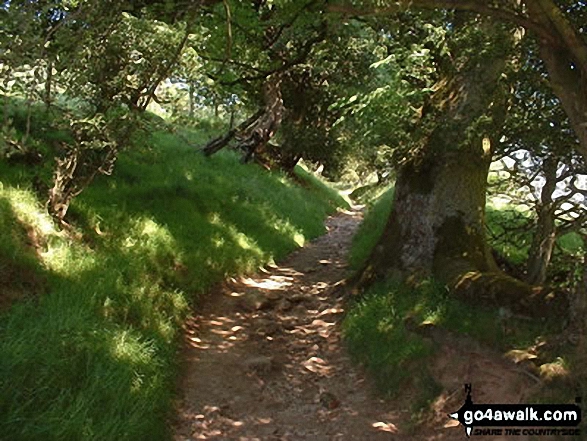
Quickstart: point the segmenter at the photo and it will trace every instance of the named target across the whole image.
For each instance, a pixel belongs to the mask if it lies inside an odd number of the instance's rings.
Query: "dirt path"
[[[515,402],[520,400],[530,381],[494,354],[452,341],[450,335],[443,341],[433,366],[435,376],[445,390],[435,405],[436,416],[416,434],[407,435],[403,430],[410,420],[409,411],[394,403],[386,403],[377,398],[361,370],[351,363],[341,342],[340,320],[343,314],[343,302],[333,287],[346,276],[346,255],[352,237],[360,221],[360,213],[339,213],[327,221],[328,233],[290,256],[278,266],[253,278],[234,281],[212,295],[204,309],[187,324],[183,377],[174,439],[178,441],[199,440],[224,440],[253,441],[257,440],[310,441],[363,440],[367,441],[412,439],[439,440],[465,439],[462,428],[454,428],[446,416],[447,412],[457,410],[463,402],[462,386],[465,381],[473,381],[478,402]]]

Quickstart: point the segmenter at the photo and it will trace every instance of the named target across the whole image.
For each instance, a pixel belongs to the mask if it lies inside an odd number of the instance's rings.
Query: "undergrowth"
[[[74,232],[68,235],[56,229],[32,183],[40,168],[0,162],[0,270],[1,298],[11,291],[10,301],[0,306],[0,440],[143,441],[167,440],[179,331],[189,309],[202,292],[225,277],[249,272],[286,254],[324,231],[323,220],[340,203],[318,190],[301,188],[279,173],[269,173],[254,165],[243,165],[229,151],[207,159],[195,151],[190,144],[204,141],[198,133],[184,133],[180,138],[163,129],[137,138],[134,145],[121,154],[112,177],[100,177],[72,203],[68,217]]]

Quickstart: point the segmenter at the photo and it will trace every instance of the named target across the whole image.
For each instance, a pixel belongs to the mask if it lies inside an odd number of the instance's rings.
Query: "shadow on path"
[[[480,403],[523,402],[534,382],[499,354],[478,345],[466,337],[460,337],[439,329],[429,336],[439,348],[430,361],[430,371],[443,390],[430,408],[427,420],[419,427],[413,427],[409,409],[399,401],[387,403],[376,397],[363,372],[352,364],[341,341],[340,322],[344,313],[344,304],[335,287],[347,274],[346,254],[361,217],[359,212],[343,212],[328,219],[326,234],[291,255],[279,265],[251,278],[234,280],[212,293],[203,310],[186,323],[184,361],[174,441],[212,440],[221,441],[352,441],[406,440],[453,441],[465,439],[464,430],[446,415],[455,411],[464,403],[463,383],[474,383],[474,400]],[[476,436],[478,440],[500,441],[507,438]],[[517,441],[529,439],[520,435]]]
[[[214,292],[202,312],[190,320],[187,326],[184,371],[175,436],[176,441],[199,440],[373,440],[390,440],[397,429],[394,423],[400,415],[387,411],[382,401],[373,397],[362,372],[352,365],[342,345],[339,323],[343,314],[343,303],[333,288],[346,274],[346,254],[361,215],[356,212],[344,212],[330,218],[327,223],[328,233],[294,253],[279,265],[255,277],[232,281],[219,292]]]

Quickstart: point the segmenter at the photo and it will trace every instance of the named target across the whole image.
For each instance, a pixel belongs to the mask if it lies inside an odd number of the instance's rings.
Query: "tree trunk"
[[[264,85],[264,93],[265,111],[252,126],[248,134],[239,142],[239,147],[246,152],[244,158],[244,162],[248,162],[254,156],[256,149],[264,150],[267,144],[275,134],[279,128],[285,111],[281,90],[281,78],[279,74],[274,74],[268,77]]]
[[[49,109],[51,105],[52,101],[52,92],[53,70],[53,61],[48,59],[46,70],[45,88],[44,99],[45,104],[47,109]]]
[[[236,116],[236,110],[234,106],[231,109],[230,113],[229,128],[231,131],[234,127],[234,124]]]
[[[551,258],[556,238],[555,214],[556,206],[552,198],[553,193],[556,189],[557,181],[557,171],[558,161],[553,158],[548,158],[544,164],[545,183],[541,191],[541,200],[537,209],[538,218],[529,253],[527,267],[526,282],[535,285],[540,285],[545,282],[547,271]]]
[[[447,282],[471,271],[497,271],[497,266],[494,262],[485,235],[485,203],[487,175],[491,158],[490,151],[483,151],[482,142],[478,142],[478,147],[455,150],[440,145],[426,146],[437,151],[420,160],[411,160],[400,169],[396,183],[393,209],[383,234],[371,257],[369,265],[369,276],[377,277],[415,275],[422,277],[434,276]],[[437,137],[436,142],[445,141]]]
[[[453,78],[443,82],[434,95],[428,107],[432,109],[434,130],[425,138],[422,148],[401,166],[398,176],[392,211],[384,232],[375,248],[361,277],[361,285],[382,277],[433,277],[449,286],[455,294],[469,300],[507,306],[517,312],[543,315],[554,302],[546,300],[549,293],[531,287],[499,271],[492,257],[485,235],[485,212],[487,179],[494,141],[499,138],[499,131],[504,113],[504,105],[499,105],[498,83],[509,55],[505,52],[494,51],[480,56]],[[494,38],[498,30],[490,28]]]
[[[540,53],[549,74],[550,84],[555,94],[559,99],[573,129],[579,141],[578,150],[586,162],[587,160],[587,69],[583,74],[575,67],[564,48],[542,41],[540,47]]]
[[[238,147],[246,152],[242,162],[247,162],[253,158],[255,151],[259,149],[264,150],[267,144],[277,131],[280,126],[284,111],[283,101],[281,93],[281,78],[276,74],[268,78],[264,85],[264,107],[240,125],[228,131],[226,135],[217,138],[209,142],[202,150],[206,156],[210,156],[225,147],[233,138],[237,138],[239,142]]]
[[[78,147],[71,148],[67,150],[62,158],[56,158],[56,166],[53,178],[53,185],[49,192],[49,197],[47,203],[47,208],[50,215],[61,225],[67,226],[64,220],[72,200],[82,192],[93,180],[97,174],[110,174],[117,155],[117,150],[115,145],[98,152],[85,150]]]
[[[583,256],[578,265],[580,273],[579,275],[579,279],[574,288],[571,300],[571,327],[573,328],[582,335],[584,339],[587,339],[587,252],[584,252]],[[584,248],[587,247],[587,238],[583,236],[583,244]],[[587,344],[587,340],[583,343]]]
[[[261,109],[238,126],[230,130],[224,135],[214,139],[207,144],[202,148],[202,152],[207,156],[210,156],[216,153],[229,144],[232,139],[236,137],[238,133],[242,131],[246,131],[264,114],[265,110]]]
[[[189,85],[189,91],[188,89],[189,97],[189,117],[190,121],[194,118],[195,108],[195,91],[194,82],[190,80]]]

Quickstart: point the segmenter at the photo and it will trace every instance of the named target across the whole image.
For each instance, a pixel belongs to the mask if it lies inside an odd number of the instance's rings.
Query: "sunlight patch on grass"
[[[72,243],[72,240],[67,238],[66,234],[57,230],[53,221],[42,205],[31,191],[12,187],[4,187],[0,192],[0,196],[7,200],[13,212],[21,223],[34,232],[34,236],[41,242],[32,245],[39,246],[38,253],[42,260],[43,267],[57,274],[64,275],[72,275],[91,268],[95,262],[91,251]]]
[[[251,252],[260,258],[263,256],[263,252],[255,242],[245,234],[237,230],[237,228],[231,225],[228,225],[227,228],[235,243],[243,250]]]
[[[112,344],[111,351],[114,358],[123,362],[133,364],[147,364],[152,362],[154,352],[152,347],[141,343],[130,331],[124,329],[113,333],[111,344]]]
[[[301,234],[300,233],[296,233],[293,238],[294,242],[300,247],[303,247],[305,244],[305,237]]]
[[[66,241],[51,242],[46,251],[41,254],[45,266],[56,275],[67,277],[69,276],[73,277],[85,271],[92,269],[96,265],[95,255],[89,250],[78,247]]]
[[[354,359],[366,366],[373,376],[381,392],[391,395],[401,393],[404,387],[410,387],[415,371],[425,379],[428,375],[428,364],[434,349],[421,335],[410,330],[407,326],[433,325],[460,334],[467,335],[480,342],[501,350],[527,347],[535,342],[538,337],[553,330],[553,323],[518,321],[508,323],[507,333],[497,309],[475,307],[461,302],[451,297],[445,286],[432,280],[408,285],[393,281],[383,282],[372,287],[349,311],[343,323],[344,338]]]
[[[60,234],[56,229],[54,224],[51,218],[35,196],[31,191],[7,186],[2,186],[0,189],[0,195],[9,201],[14,212],[22,223],[35,229],[39,233],[45,237],[52,236],[59,236]]]
[[[305,245],[306,239],[303,233],[288,221],[283,219],[274,218],[272,223],[272,227],[281,235],[292,239],[298,247],[302,247]]]

